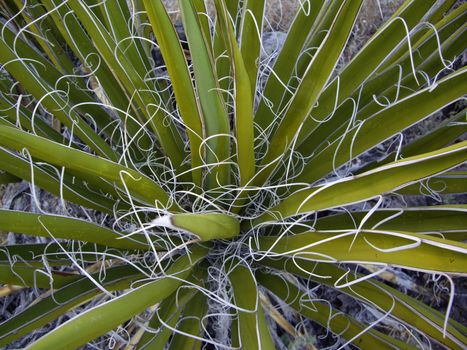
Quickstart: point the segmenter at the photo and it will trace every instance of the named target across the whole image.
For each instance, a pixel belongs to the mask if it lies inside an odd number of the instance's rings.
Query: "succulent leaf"
[[[467,4],[454,0],[404,0],[396,10],[394,1],[378,2],[382,9],[394,7],[380,14],[368,0],[8,0],[0,2],[0,285],[1,304],[0,347],[36,349],[106,348],[125,349],[292,349],[303,343],[306,348],[405,349],[466,348],[467,334],[460,311],[457,287],[467,273],[467,175],[465,39]],[[279,2],[295,11],[285,33],[272,33],[269,12]],[[267,37],[278,39],[270,48]]]

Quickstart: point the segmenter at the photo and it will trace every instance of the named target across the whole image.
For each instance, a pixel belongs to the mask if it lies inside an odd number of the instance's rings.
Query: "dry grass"
[[[266,0],[265,16],[264,31],[277,31],[286,32],[294,18],[298,7],[307,0]],[[363,33],[372,32],[378,27],[382,20],[388,18],[404,0],[365,0],[357,25],[357,30]],[[178,0],[163,0],[175,23],[180,23],[180,16],[178,6]],[[208,12],[211,16],[213,14],[214,4],[214,0],[205,0]]]
[[[266,22],[264,28],[267,31],[286,31],[293,19],[300,0],[266,0],[266,10],[265,8]],[[178,8],[178,0],[162,0],[171,14],[172,20],[176,23],[180,23],[180,16]],[[207,9],[209,14],[212,15],[214,7],[214,0],[205,0]]]

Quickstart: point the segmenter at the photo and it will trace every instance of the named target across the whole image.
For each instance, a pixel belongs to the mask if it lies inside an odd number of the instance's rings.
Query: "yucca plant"
[[[0,209],[0,230],[47,238],[43,243],[7,245],[0,248],[0,283],[33,288],[38,298],[0,324],[0,347],[26,337],[30,349],[116,348],[137,349],[270,349],[293,346],[293,339],[304,339],[312,321],[335,335],[329,339],[333,348],[390,349],[466,348],[466,327],[450,318],[455,293],[454,280],[467,273],[467,206],[445,197],[466,191],[466,172],[457,167],[467,160],[467,141],[460,141],[467,129],[463,101],[467,88],[466,70],[457,58],[464,53],[467,3],[452,9],[455,1],[406,0],[350,60],[342,58],[364,0],[301,0],[281,50],[265,57],[262,42],[265,0],[179,0],[178,5],[186,43],[161,0],[7,0],[1,2],[0,181],[5,184],[26,180],[35,206],[29,211]],[[396,276],[417,274],[447,281],[447,306],[439,311],[421,300],[427,288]],[[455,101],[443,118],[420,137],[414,137],[418,124]],[[59,198],[53,213],[41,205],[38,188]],[[70,319],[38,337],[37,329],[66,314]],[[431,196],[423,205],[410,200],[414,194]],[[304,346],[311,349],[317,344],[309,341]],[[360,311],[347,307],[355,302]]]

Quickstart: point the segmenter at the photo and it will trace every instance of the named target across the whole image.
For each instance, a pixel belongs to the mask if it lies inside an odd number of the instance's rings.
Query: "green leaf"
[[[251,62],[245,61],[245,55],[240,50],[237,44],[235,36],[226,5],[223,0],[216,0],[215,3],[219,17],[218,22],[220,32],[224,40],[225,47],[227,48],[227,54],[231,63],[231,73],[234,79],[234,85],[233,96],[235,105],[234,109],[234,113],[236,144],[236,156],[240,174],[240,186],[244,186],[248,184],[255,172],[254,145],[253,114],[253,105],[255,88],[250,85],[256,85],[256,75],[253,82],[250,74],[255,74],[250,67],[253,63],[254,67],[256,62]],[[246,9],[248,17],[250,9]],[[261,3],[261,1],[255,1],[255,3]]]
[[[364,105],[358,112],[356,117],[358,121],[367,119],[388,107],[386,104],[381,105],[381,101],[400,101],[414,95],[414,91],[419,91],[426,86],[419,86],[422,82],[426,81],[426,73],[429,76],[438,77],[440,72],[446,68],[446,59],[450,60],[454,60],[461,55],[464,49],[463,38],[467,27],[463,26],[456,30],[443,42],[439,49],[437,42],[438,38],[437,33],[432,35],[430,42],[435,41],[437,45],[421,45],[417,51],[425,51],[424,56],[413,60],[417,63],[421,61],[415,68],[418,73],[415,77],[412,71],[412,58],[411,51],[407,52],[398,63],[382,72],[365,86],[361,95],[363,99],[362,106]],[[439,50],[441,50],[444,60],[442,62],[439,55]],[[402,78],[399,84],[399,78],[402,71]],[[437,85],[433,85],[433,81],[431,87],[435,88]],[[399,88],[404,85],[403,89]]]
[[[240,231],[240,223],[235,217],[220,213],[183,213],[181,214],[171,214],[167,216],[163,216],[156,219],[152,222],[153,225],[166,227],[174,229],[179,229],[188,232],[197,236],[200,241],[207,241],[215,239],[228,239],[239,235]]]
[[[78,219],[55,215],[39,214],[0,209],[0,230],[9,231],[43,237],[58,239],[78,240],[90,242],[112,247],[124,249],[148,249],[149,247],[144,237],[140,235],[129,238],[124,237],[124,233],[119,233],[93,223]]]
[[[17,129],[0,125],[0,144],[13,148],[19,151],[25,148],[30,152],[32,156],[45,160],[50,163],[78,171],[90,177],[100,177],[114,183],[124,192],[126,186],[129,192],[138,199],[151,205],[155,205],[157,201],[164,206],[169,206],[168,197],[162,188],[151,180],[135,170],[122,166],[109,160],[97,157],[85,152],[73,149],[41,137],[26,133]]]
[[[319,97],[317,106],[312,109],[310,116],[305,121],[296,144],[300,145],[310,134],[313,130],[319,126],[325,127],[327,132],[320,135],[327,135],[340,125],[345,122],[341,119],[334,117],[325,123],[320,123],[332,112],[337,100],[337,105],[339,104],[352,94],[379,66],[384,59],[396,48],[399,43],[406,39],[406,27],[410,30],[415,26],[432,6],[436,2],[433,0],[416,0],[406,2],[405,7],[401,9],[397,15],[397,19],[392,21],[388,20],[366,44],[338,76],[326,88]],[[321,136],[317,136],[320,138],[310,141],[313,146],[321,139]],[[339,89],[336,97],[336,91],[338,87]]]
[[[65,266],[73,264],[66,252],[70,252],[74,254],[76,261],[83,262],[87,259],[91,260],[96,257],[96,253],[104,253],[110,250],[115,257],[125,256],[126,252],[90,243],[84,243],[80,244],[75,241],[62,242],[58,243],[57,242],[26,244],[19,244],[0,246],[0,263],[15,261],[20,261],[28,264],[28,266],[40,267],[44,267],[44,259],[46,259],[46,264],[50,266]],[[79,250],[79,256],[76,254]]]
[[[52,287],[55,288],[59,288],[64,285],[79,278],[80,276],[76,274],[56,271],[48,271],[45,269],[41,269],[22,262],[14,262],[10,261],[7,263],[0,263],[0,283],[5,284],[27,286],[25,287],[43,288],[47,289]]]
[[[415,65],[425,57],[433,52],[438,50],[438,39],[442,43],[455,31],[464,25],[467,15],[465,11],[467,7],[465,3],[448,13],[442,12],[453,5],[453,0],[447,0],[439,4],[438,8],[427,13],[426,20],[433,24],[436,30],[436,34],[431,26],[419,30],[411,35],[412,50],[417,50],[417,55],[412,55]],[[409,54],[410,49],[407,45],[403,45],[384,62],[380,69],[383,70],[392,65],[400,62],[401,58]]]
[[[139,122],[147,122],[157,137],[165,153],[171,160],[173,165],[176,170],[183,170],[182,164],[185,156],[181,137],[171,118],[164,113],[160,108],[159,99],[149,85],[145,82],[144,77],[140,76],[130,60],[125,53],[112,39],[109,34],[105,29],[103,25],[86,4],[82,2],[66,2],[68,4],[82,24],[93,41],[96,48],[102,56],[116,78],[126,90],[128,95],[128,101],[135,100],[136,104],[143,114],[145,119]]]
[[[276,165],[277,161],[290,146],[293,142],[294,138],[302,123],[309,114],[317,100],[322,90],[330,78],[332,72],[351,32],[355,20],[361,5],[361,0],[344,1],[331,27],[309,66],[282,119],[278,128],[272,137],[267,153],[261,161],[261,169],[255,178],[254,185],[263,184],[267,179]]]
[[[204,0],[193,0],[193,5],[196,11],[198,17],[202,32],[208,46],[208,47],[212,47],[212,39],[211,28],[210,30],[211,25],[208,11]],[[239,0],[234,0],[229,2],[234,4]]]
[[[187,133],[190,141],[191,159],[193,180],[197,186],[201,187],[202,166],[202,160],[200,156],[203,154],[201,143],[203,139],[203,128],[201,122],[203,118],[196,99],[196,95],[183,49],[180,41],[171,21],[161,1],[144,0],[145,7],[162,55],[169,74],[180,114],[181,117],[187,128]]]
[[[462,163],[467,160],[467,140],[454,145],[432,152],[412,157],[383,166],[359,175],[330,182],[324,185],[298,191],[292,194],[278,205],[272,208],[253,221],[252,225],[256,225],[267,222],[275,221],[292,216],[345,205],[362,201],[400,188],[411,183],[434,175]]]
[[[213,57],[215,60],[215,65],[217,76],[217,80],[220,88],[223,92],[223,97],[227,106],[230,101],[230,95],[227,93],[230,86],[230,82],[231,78],[230,73],[231,62],[225,54],[226,53],[226,49],[220,26],[219,21],[216,21],[213,33],[213,39],[211,45],[213,53]],[[234,20],[235,23],[236,33],[238,33],[239,19],[238,12],[244,4],[238,0],[232,0],[225,3],[230,17]],[[195,0],[194,4],[205,0]]]
[[[57,174],[50,173],[43,168],[31,163],[26,159],[10,152],[0,149],[0,168],[20,178],[48,191],[56,196],[83,206],[110,214],[113,214],[114,201],[86,188],[82,184],[75,182],[75,183],[65,180],[61,181]]]
[[[183,331],[193,334],[199,331],[199,322],[192,322],[187,318],[183,321],[179,320],[181,315],[185,315],[192,310],[196,310],[195,315],[200,309],[204,309],[207,304],[205,298],[197,296],[198,302],[194,303],[192,300],[195,295],[200,293],[197,287],[204,288],[204,282],[207,276],[206,271],[207,263],[205,262],[200,266],[196,266],[193,273],[188,279],[186,284],[181,286],[169,297],[162,301],[147,325],[148,329],[144,333],[138,343],[137,349],[152,350],[163,350],[169,342],[170,337],[173,333],[173,329],[182,330],[177,325],[179,321],[183,323],[187,322],[187,325],[182,325]],[[183,339],[179,339],[175,342],[182,345]],[[181,345],[179,348],[186,348]],[[202,313],[199,317],[205,315]]]
[[[32,305],[8,319],[0,325],[0,346],[6,345],[55,319],[61,315],[104,292],[95,283],[99,283],[101,287],[109,291],[125,289],[129,287],[132,281],[144,276],[132,266],[117,266],[119,267],[108,268],[102,279],[101,272],[92,275],[93,281],[87,277],[82,277],[78,275],[73,280],[67,279],[67,283],[60,289],[53,292],[53,294],[46,295],[36,303]]]
[[[146,331],[143,335],[138,343],[137,350],[163,350],[168,343],[173,332],[172,329],[167,327],[162,324],[161,320],[170,327],[175,328],[187,302],[194,296],[195,292],[187,288],[180,287],[179,289],[170,296],[162,301],[159,308],[155,312],[151,320],[147,325],[149,329],[159,330],[156,334]]]
[[[301,256],[311,260],[337,262],[359,262],[364,263],[387,264],[409,268],[441,272],[460,273],[467,273],[467,244],[461,242],[451,241],[436,237],[409,232],[401,232],[378,229],[371,230],[367,229],[351,229],[347,230],[313,231],[291,236],[268,236],[258,238],[257,250],[263,252],[271,252],[271,256],[278,255]]]
[[[36,62],[31,73],[35,76],[38,81],[44,81],[50,89],[57,89],[62,92],[56,95],[60,97],[66,96],[66,99],[73,108],[67,109],[69,114],[75,115],[76,111],[85,121],[91,114],[93,123],[95,123],[99,129],[105,130],[112,119],[104,109],[97,105],[94,97],[88,92],[86,92],[86,86],[82,77],[76,77],[73,67],[65,74],[33,48],[31,43],[23,40],[15,35],[10,29],[6,28],[3,32],[3,38],[8,45],[15,48],[15,54],[20,58],[26,61]],[[26,86],[31,86],[31,82],[27,81],[19,81]],[[34,119],[39,125],[43,124],[38,117]],[[41,6],[31,6],[33,11]],[[45,101],[46,106],[51,104]],[[44,96],[36,96],[38,99]],[[57,51],[63,50],[57,48]],[[111,157],[112,153],[108,156]]]
[[[65,98],[62,97],[64,91],[57,90],[41,77],[46,74],[39,75],[35,73],[36,69],[44,68],[38,63],[37,67],[29,60],[18,57],[16,52],[7,44],[5,37],[2,37],[0,41],[0,61],[8,72],[17,80],[21,82],[22,86],[35,97],[48,110],[73,132],[96,152],[101,155],[116,160],[116,154],[107,143],[101,138],[96,133],[68,104]],[[3,31],[7,33],[10,31]]]
[[[246,0],[243,9],[241,28],[239,42],[243,65],[250,84],[249,90],[251,95],[251,100],[254,100],[256,91],[258,72],[258,68],[261,51],[261,40],[263,29],[263,23],[265,8],[265,0]],[[225,17],[224,21],[229,20],[227,11],[223,12]],[[218,14],[222,15],[221,11],[218,10]],[[236,61],[234,66],[237,66]],[[232,28],[232,35],[234,32]],[[234,38],[236,36],[230,35]]]
[[[246,267],[237,263],[228,274],[233,290],[235,304],[237,308],[239,325],[238,329],[241,348],[248,349],[274,349],[274,343],[268,329],[261,304],[260,305],[256,282],[251,271]]]
[[[314,9],[322,9],[324,0],[311,0],[307,8],[304,2],[303,7],[299,10],[289,30],[282,48],[272,68],[272,72],[269,76],[263,92],[263,97],[260,102],[255,117],[255,122],[258,126],[258,130],[257,137],[260,130],[266,130],[272,123],[275,118],[274,113],[278,111],[282,97],[295,67],[302,49],[309,35],[316,26],[320,11]]]
[[[363,211],[355,211],[319,218],[314,222],[305,222],[304,224],[317,230],[328,230],[357,229],[361,224],[363,228],[386,230],[405,231],[429,234],[440,232],[444,236],[452,231],[452,237],[459,233],[467,231],[467,205],[439,205],[437,206],[399,208],[379,208],[371,214],[369,210]]]
[[[192,266],[204,256],[205,252],[201,249],[196,249],[196,252],[193,251],[190,258],[186,255],[176,261],[166,272],[166,276],[139,286],[136,286],[130,291],[105,303],[86,311],[44,336],[27,348],[31,350],[50,349],[52,348],[57,350],[75,348],[85,344],[89,341],[114,328],[136,315],[142,312],[148,307],[158,303],[175,291],[175,290],[190,273]]]
[[[192,0],[179,0],[182,19],[190,50],[197,92],[204,118],[203,123],[204,127],[205,137],[210,139],[206,142],[206,163],[213,169],[208,169],[206,188],[211,189],[230,183],[230,177],[229,166],[226,164],[218,165],[219,162],[224,162],[229,158],[230,152],[230,134],[228,117],[224,101],[220,92],[213,59],[197,15]]]
[[[5,171],[0,171],[0,185],[19,182],[21,181],[21,179]]]
[[[108,2],[104,2],[98,7],[101,11],[103,20],[104,20],[108,27],[110,36],[112,37],[114,42],[118,43],[118,48],[122,50],[134,69],[135,69],[140,76],[145,76],[151,68],[148,58],[143,51],[140,39],[133,36],[132,30],[133,28],[128,23],[128,19],[131,15],[128,3],[124,0],[115,0]]]
[[[331,264],[319,263],[297,257],[293,259],[272,259],[268,258],[261,260],[262,264],[300,276],[306,279],[328,286],[348,295],[379,311],[384,314],[390,312],[392,317],[403,322],[408,326],[419,330],[422,334],[427,335],[449,348],[462,350],[466,341],[467,329],[462,325],[452,320],[446,323],[446,333],[444,333],[445,318],[444,314],[401,292],[378,281],[365,279],[363,275],[355,273],[350,270],[345,270]]]
[[[29,131],[35,132],[36,135],[46,137],[56,142],[62,142],[65,138],[56,131],[40,118],[34,118],[31,110],[13,100],[7,96],[8,92],[8,88],[5,81],[0,80],[0,88],[2,92],[0,96],[0,124],[8,126],[15,126],[18,120],[21,127]],[[1,118],[1,117],[5,117],[5,119]]]
[[[31,36],[50,59],[55,67],[60,69],[61,73],[65,74],[73,72],[73,64],[69,57],[67,57],[66,53],[57,37],[56,38],[57,30],[49,17],[45,16],[44,8],[35,0],[31,0],[28,7],[28,11],[21,11],[21,15],[27,24],[29,29],[34,35]],[[19,9],[24,5],[18,0],[14,0]],[[39,22],[34,19],[41,18],[42,17],[41,25],[38,25]],[[44,32],[45,27],[48,32]],[[85,84],[81,84],[82,89]]]
[[[387,107],[344,134],[318,154],[314,155],[306,165],[302,173],[297,177],[296,181],[312,183],[362,153],[410,126],[424,119],[446,105],[462,97],[467,89],[466,69],[462,69],[438,81],[435,86],[429,86]]]
[[[110,68],[95,47],[79,21],[66,3],[60,0],[40,0],[49,12],[49,14],[60,32],[64,40],[81,62],[85,62],[85,69],[92,71],[97,82],[105,93],[106,101],[102,101],[107,105],[111,105],[116,111],[125,112],[129,108],[128,103],[129,100],[119,82],[114,76]],[[151,141],[147,135],[141,132],[141,125],[124,113],[122,119],[126,130],[130,136],[138,135],[139,139],[139,144],[146,150],[149,146]],[[131,114],[137,117],[140,115],[131,103],[130,110]],[[90,105],[86,105],[87,110]]]
[[[295,285],[280,277],[275,275],[258,272],[256,275],[258,282],[280,298],[288,305],[304,316],[318,323],[322,326],[330,330],[338,336],[350,341],[362,349],[416,349],[416,347],[394,339],[359,322],[352,317],[346,315],[335,309],[328,304],[318,299],[315,300],[305,292],[299,290]]]
[[[453,171],[427,179],[417,184],[411,185],[397,191],[399,193],[405,195],[432,195],[436,196],[450,194],[456,194],[467,193],[467,172],[457,172]]]
[[[203,318],[207,310],[207,298],[202,292],[197,292],[186,304],[180,319],[177,325],[177,330],[184,333],[175,333],[170,343],[169,350],[190,349],[196,349],[201,347],[202,342],[198,339],[191,337],[203,338],[204,332],[204,326],[200,326],[204,322]]]
[[[422,149],[426,152],[435,151],[435,150],[445,146],[462,135],[467,132],[467,123],[463,123],[463,121],[466,117],[467,110],[464,110],[458,113],[454,116],[441,123],[438,127],[417,139],[403,146],[400,150],[401,157],[416,156]],[[394,151],[381,160],[375,161],[361,168],[358,172],[361,173],[390,162],[395,158],[395,153]]]

